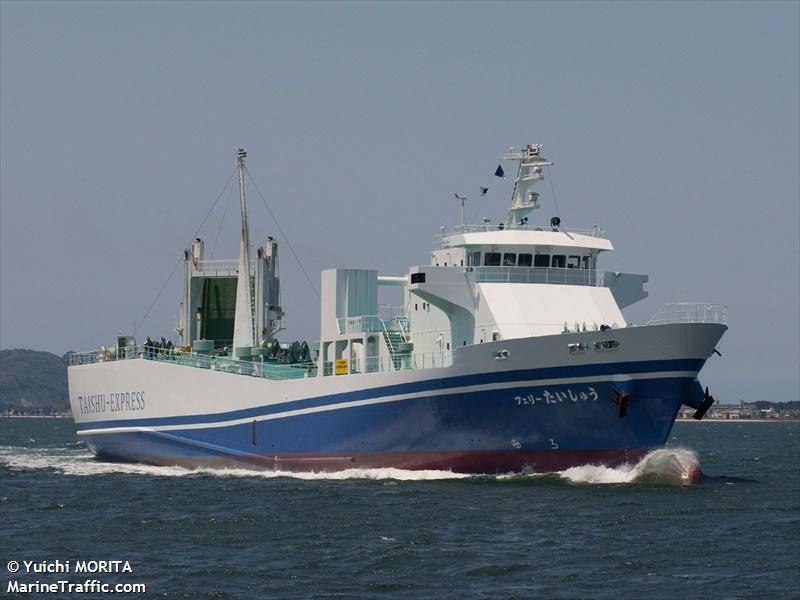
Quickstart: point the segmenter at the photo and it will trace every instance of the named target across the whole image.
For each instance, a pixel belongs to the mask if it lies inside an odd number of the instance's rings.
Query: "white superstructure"
[[[586,231],[564,229],[556,216],[545,227],[529,223],[529,214],[541,205],[534,186],[544,179],[544,169],[553,164],[540,155],[541,145],[528,145],[523,151],[506,153],[505,158],[519,163],[507,219],[499,225],[462,225],[440,232],[429,265],[413,267],[405,277],[380,277],[376,271],[349,269],[330,270],[323,273],[321,344],[320,368],[330,370],[337,360],[366,366],[392,361],[398,365],[407,363],[411,355],[428,355],[435,364],[445,365],[449,359],[448,354],[457,348],[496,341],[627,326],[620,309],[647,296],[643,288],[648,276],[597,271],[600,254],[614,248],[598,226]],[[404,287],[403,306],[387,319],[378,316],[377,291],[378,285],[400,285]]]

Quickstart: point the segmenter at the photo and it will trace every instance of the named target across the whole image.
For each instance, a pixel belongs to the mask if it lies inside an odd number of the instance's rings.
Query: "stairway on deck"
[[[412,351],[408,350],[402,351],[398,350],[400,344],[406,341],[402,333],[396,330],[386,330],[384,333],[384,337],[388,346],[394,368],[399,371],[403,366],[403,362],[405,358],[410,357]]]

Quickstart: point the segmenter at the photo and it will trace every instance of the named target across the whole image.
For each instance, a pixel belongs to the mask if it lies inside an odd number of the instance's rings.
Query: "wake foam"
[[[337,480],[358,479],[412,481],[426,481],[469,478],[473,475],[441,470],[407,470],[395,468],[355,468],[333,472],[300,472],[278,471],[256,472],[257,475],[267,477],[287,477],[310,480],[320,479],[325,480]],[[243,474],[246,470],[236,470],[236,474]],[[253,470],[249,472],[251,477],[254,473]]]
[[[165,477],[194,477],[198,476],[263,478],[270,479],[285,477],[303,480],[347,480],[351,479],[417,481],[425,481],[469,478],[473,475],[437,470],[406,470],[394,468],[350,469],[332,472],[296,472],[277,470],[262,470],[243,468],[187,468],[176,466],[158,466],[130,463],[103,462],[95,459],[92,454],[84,452],[80,453],[48,450],[34,450],[26,448],[0,447],[0,463],[13,470],[36,470],[51,469],[70,476],[89,476],[113,474],[126,474]]]
[[[406,470],[395,468],[356,468],[331,472],[298,472],[275,470],[260,470],[244,468],[202,468],[192,469],[175,466],[155,466],[139,464],[102,462],[83,450],[0,447],[0,463],[13,470],[37,470],[50,469],[69,476],[93,476],[115,474],[124,474],[163,477],[238,477],[272,479],[279,478],[290,478],[302,480],[323,480],[424,481],[470,479],[496,480],[501,481],[536,478],[549,474],[537,473],[490,475],[473,475],[441,470]],[[572,483],[585,484],[635,484],[686,485],[698,481],[702,475],[696,453],[688,449],[659,449],[649,453],[636,465],[624,465],[614,468],[598,465],[582,465],[551,474]]]
[[[84,451],[63,452],[65,450],[34,450],[27,448],[18,448],[2,447],[0,451],[0,462],[12,470],[38,470],[51,469],[66,475],[77,476],[85,476],[121,473],[163,476],[179,476],[192,473],[192,471],[178,467],[163,467],[135,464],[102,462],[94,459],[93,455]]]
[[[584,465],[571,468],[557,473],[560,477],[574,483],[606,484],[645,483],[668,485],[687,485],[697,482],[702,476],[698,457],[694,451],[688,449],[674,448],[656,449],[649,453],[634,465],[624,465],[614,468],[598,465]]]

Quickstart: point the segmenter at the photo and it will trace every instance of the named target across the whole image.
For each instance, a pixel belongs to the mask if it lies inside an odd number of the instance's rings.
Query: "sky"
[[[625,310],[628,321],[643,323],[669,301],[726,303],[730,328],[701,376],[719,401],[799,399],[800,333],[800,2],[562,2],[460,3],[14,2],[0,1],[0,348],[30,347],[60,354],[111,343],[118,331],[170,338],[180,298],[180,271],[167,278],[234,170],[236,147],[247,147],[249,171],[317,288],[322,268],[376,268],[384,275],[402,275],[411,265],[426,264],[440,226],[457,224],[461,213],[453,193],[468,194],[467,215],[503,218],[512,183],[492,176],[507,147],[541,142],[553,185],[541,186],[543,208],[530,216],[533,224],[559,214],[565,228],[602,225],[615,245],[599,268],[650,275],[649,298]],[[250,189],[251,241],[274,235],[279,241],[286,339],[318,339],[319,302],[262,202]],[[237,256],[237,198],[226,190],[200,233],[217,259]],[[481,204],[477,191],[485,184],[491,189]],[[165,289],[144,321],[143,317],[163,285]]]

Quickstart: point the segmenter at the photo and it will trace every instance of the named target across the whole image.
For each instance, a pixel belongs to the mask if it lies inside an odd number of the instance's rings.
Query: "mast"
[[[552,166],[552,162],[540,156],[542,144],[529,144],[523,150],[514,152],[513,148],[503,156],[503,160],[519,160],[517,175],[512,193],[511,204],[505,226],[509,228],[527,224],[527,215],[533,210],[539,208],[538,200],[539,194],[531,189],[544,178],[543,167]]]
[[[246,152],[245,148],[238,148],[237,153],[237,167],[239,183],[241,218],[241,233],[239,266],[234,324],[233,348],[235,353],[237,348],[256,346],[253,292],[249,270],[250,266],[249,247],[249,230],[248,226],[244,176]]]

